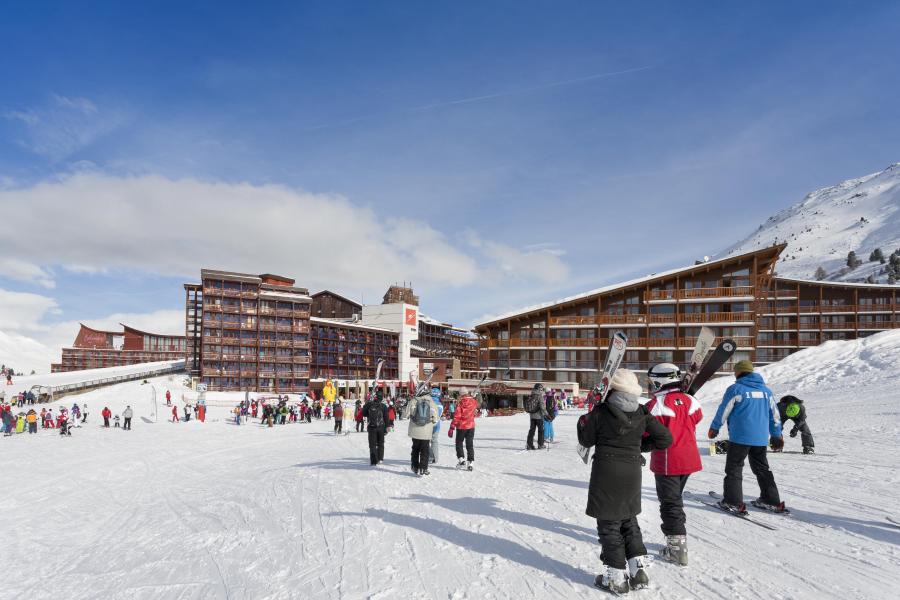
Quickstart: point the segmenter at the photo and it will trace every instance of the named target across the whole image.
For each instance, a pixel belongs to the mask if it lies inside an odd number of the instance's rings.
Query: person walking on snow
[[[556,417],[558,412],[558,407],[556,398],[553,390],[551,390],[545,394],[545,401],[547,413],[548,415],[543,424],[545,444],[552,443],[554,440],[554,432],[553,421]]]
[[[334,411],[334,433],[338,434],[342,433],[343,418],[344,414],[344,409],[342,404],[340,400],[336,400],[334,404],[333,413]]]
[[[171,395],[169,390],[167,390],[165,395],[166,401],[166,405],[169,406],[171,405]]]
[[[530,426],[527,438],[526,448],[529,450],[534,450],[534,435],[536,430],[538,435],[538,449],[545,449],[544,429],[543,424],[548,415],[544,398],[544,389],[542,384],[536,383],[528,399],[526,399],[525,408],[530,417]]]
[[[124,421],[123,430],[131,430],[131,426],[133,415],[133,410],[129,404],[123,412],[123,417]]]
[[[441,419],[443,412],[443,405],[441,399],[441,393],[439,388],[435,386],[431,390],[431,395],[436,413],[436,419],[432,434],[431,442],[429,446],[429,458],[431,464],[436,464],[439,456],[439,447],[438,443],[441,426]]]
[[[102,418],[103,416],[104,423],[103,428],[109,428],[109,421],[112,415],[111,411],[108,407],[104,407],[101,413]]]
[[[429,449],[435,430],[435,425],[438,421],[438,415],[432,395],[427,386],[423,382],[416,391],[415,403],[410,416],[408,434],[412,440],[411,463],[411,472],[421,475],[429,475]]]
[[[695,398],[680,389],[681,373],[676,365],[669,363],[661,363],[648,370],[648,377],[651,399],[645,406],[650,413],[654,417],[670,431],[673,439],[672,445],[665,450],[656,450],[651,453],[650,470],[654,473],[661,520],[661,529],[666,538],[666,545],[661,551],[662,558],[685,567],[688,563],[686,518],[683,506],[683,491],[690,475],[701,470],[702,466],[696,439],[696,426],[702,419],[701,405]]]
[[[355,411],[354,415],[356,426],[356,432],[360,432],[364,431],[364,419],[363,415],[362,406],[358,399],[355,404]]]
[[[370,453],[370,466],[376,466],[384,459],[384,441],[386,432],[387,420],[387,407],[382,401],[382,392],[380,389],[373,393],[362,409],[363,417],[368,421],[368,441]]]
[[[456,435],[455,445],[458,462],[457,468],[467,467],[469,471],[473,470],[474,454],[474,441],[476,413],[478,409],[476,400],[469,393],[467,388],[462,388],[460,398],[456,404],[448,435],[452,439],[455,429]],[[463,448],[465,442],[465,454]]]
[[[781,398],[777,405],[779,412],[782,429],[782,431],[787,420],[792,420],[794,424],[789,433],[790,438],[796,437],[800,432],[802,445],[803,454],[814,454],[814,439],[806,420],[806,412],[802,400],[792,395],[788,395]]]
[[[594,449],[586,513],[597,520],[598,535],[602,550],[601,559],[607,570],[595,578],[595,586],[615,593],[625,593],[631,588],[645,588],[649,582],[645,569],[648,564],[647,553],[636,516],[641,512],[641,451],[664,450],[672,444],[672,434],[638,402],[642,389],[635,374],[628,369],[618,368],[610,383],[610,392],[605,401],[595,405],[591,412],[580,417],[577,428],[578,440],[582,446]]]
[[[746,510],[742,490],[742,474],[744,462],[748,457],[751,469],[757,479],[761,496],[752,504],[777,512],[783,512],[786,506],[780,499],[774,476],[769,467],[766,454],[769,442],[777,452],[784,444],[778,410],[772,393],[760,375],[754,372],[754,366],[750,360],[741,360],[734,364],[735,382],[726,391],[708,432],[709,439],[715,439],[724,422],[728,424],[729,441],[726,459],[723,498],[720,502],[722,508],[743,514]]]
[[[171,421],[174,422],[179,422],[178,411],[177,406],[172,406],[172,417]]]

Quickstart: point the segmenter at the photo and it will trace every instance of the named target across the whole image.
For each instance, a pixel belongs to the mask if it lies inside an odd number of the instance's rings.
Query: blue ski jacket
[[[721,429],[723,423],[728,423],[729,441],[752,446],[768,446],[770,436],[781,437],[781,425],[779,411],[772,392],[765,384],[761,376],[756,373],[750,373],[740,378],[726,390],[721,403],[709,428],[717,431]]]

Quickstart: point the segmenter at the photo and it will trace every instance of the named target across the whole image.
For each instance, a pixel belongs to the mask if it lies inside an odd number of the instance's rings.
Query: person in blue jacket
[[[430,464],[436,464],[438,459],[439,450],[438,443],[441,426],[441,420],[444,407],[443,407],[440,388],[434,386],[431,390],[431,394],[435,407],[437,417],[437,421],[433,428],[432,441],[429,447],[430,459]]]
[[[766,456],[767,448],[770,442],[775,449],[784,446],[779,413],[773,394],[759,374],[754,372],[752,361],[740,360],[734,366],[736,382],[727,389],[709,429],[708,438],[715,439],[724,422],[728,424],[729,437],[724,480],[724,498],[720,503],[724,508],[742,513],[746,512],[742,490],[742,474],[744,462],[749,457],[750,468],[756,477],[760,488],[760,497],[753,505],[779,512],[784,511],[784,503],[780,499],[778,490]]]

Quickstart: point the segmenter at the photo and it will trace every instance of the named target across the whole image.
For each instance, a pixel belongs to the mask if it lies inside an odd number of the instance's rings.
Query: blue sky
[[[197,277],[202,266],[279,270],[315,290],[325,287],[374,300],[391,281],[413,280],[429,314],[462,324],[517,307],[692,261],[742,239],[771,214],[799,200],[810,190],[875,171],[899,160],[900,6],[895,2],[649,3],[483,2],[333,2],[246,3],[31,3],[5,7],[0,26],[0,208],[7,216],[0,228],[0,286],[8,316],[0,330],[56,348],[76,320],[106,322],[117,314],[170,329],[183,305],[181,282]],[[33,228],[53,243],[26,243]],[[234,233],[249,222],[254,227],[252,240]],[[222,193],[233,199],[225,212],[216,200]],[[181,209],[196,205],[188,225]]]

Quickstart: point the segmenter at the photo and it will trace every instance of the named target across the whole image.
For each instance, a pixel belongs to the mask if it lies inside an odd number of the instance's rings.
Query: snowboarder
[[[645,569],[648,565],[640,528],[636,517],[641,511],[641,450],[664,450],[672,444],[672,434],[637,401],[643,391],[635,374],[628,369],[618,368],[610,383],[610,392],[605,401],[595,406],[592,411],[579,419],[578,436],[580,445],[595,448],[589,487],[589,495],[586,513],[597,520],[597,530],[602,549],[600,557],[607,570],[595,578],[595,586],[615,593],[625,593],[631,588],[644,588],[649,582]]]
[[[104,407],[101,413],[102,418],[103,416],[104,423],[103,428],[109,428],[109,421],[112,415],[111,411],[108,407]]]
[[[469,471],[473,470],[474,452],[475,419],[477,410],[477,401],[469,393],[467,388],[462,388],[460,397],[456,405],[448,434],[452,439],[455,429],[456,435],[455,445],[458,462],[457,468],[466,467]],[[465,454],[463,448],[465,442]]]
[[[780,500],[779,493],[766,456],[767,448],[770,441],[776,450],[782,448],[784,444],[778,410],[771,390],[766,386],[762,377],[755,372],[752,362],[746,359],[736,362],[733,370],[737,381],[725,391],[723,399],[710,426],[708,437],[713,440],[717,437],[723,423],[727,421],[729,432],[729,441],[726,458],[723,499],[719,503],[723,509],[742,514],[746,512],[742,490],[742,474],[744,462],[748,457],[751,469],[756,476],[760,489],[760,498],[752,504],[778,512],[785,511],[784,502]]]
[[[370,465],[375,466],[384,460],[384,441],[387,423],[387,407],[382,401],[382,393],[379,388],[370,398],[362,408],[363,417],[368,421],[368,441],[370,453]]]
[[[433,398],[427,386],[423,382],[416,391],[415,403],[411,412],[408,430],[408,436],[412,438],[411,467],[412,472],[421,475],[429,475],[429,449],[434,431],[434,427],[438,420]]]
[[[431,441],[429,445],[429,459],[431,464],[436,464],[438,459],[439,451],[439,447],[438,443],[441,426],[441,420],[443,412],[443,405],[441,399],[441,391],[437,386],[431,388],[431,395],[436,413],[436,419],[432,434]]]
[[[646,405],[647,410],[672,433],[673,444],[665,450],[656,450],[651,453],[650,469],[655,475],[656,491],[660,505],[661,529],[666,538],[666,545],[660,553],[665,560],[684,566],[688,565],[686,521],[682,498],[684,489],[690,474],[700,471],[702,467],[700,456],[696,441],[696,426],[702,419],[701,406],[695,398],[681,390],[681,372],[675,364],[664,363],[653,366],[648,372],[648,377],[651,399]]]
[[[796,437],[799,432],[801,436],[802,448],[804,454],[813,454],[815,446],[813,436],[806,420],[806,412],[802,400],[792,395],[788,395],[781,398],[777,405],[779,412],[782,427],[782,431],[786,421],[792,420],[794,424],[788,435],[792,438]]]
[[[133,415],[133,410],[129,404],[123,412],[124,425],[123,428],[125,430],[131,430],[131,426]]]
[[[529,450],[534,450],[534,436],[536,430],[538,434],[538,449],[545,449],[545,444],[543,423],[548,415],[544,398],[544,389],[542,384],[536,382],[530,395],[525,401],[525,410],[530,414],[530,426],[527,438],[527,443],[526,448]]]

